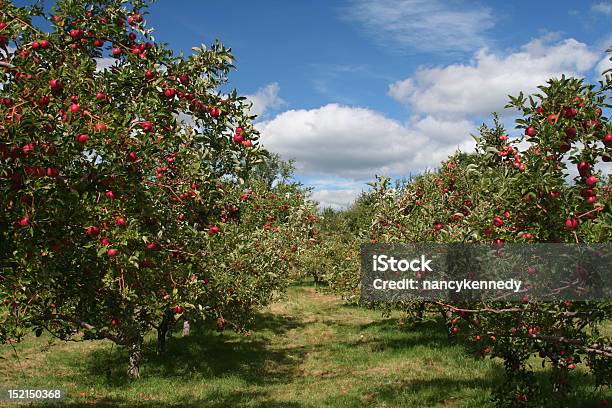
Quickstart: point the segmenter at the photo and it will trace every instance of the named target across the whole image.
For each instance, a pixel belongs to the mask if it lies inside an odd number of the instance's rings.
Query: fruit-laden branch
[[[472,313],[476,314],[481,313],[491,313],[495,314],[512,313],[523,313],[527,311],[527,310],[519,308],[515,308],[495,309],[486,307],[477,309],[470,309],[462,308],[447,304],[440,301],[435,301],[433,303],[443,307],[448,308],[455,312],[464,313]],[[572,312],[568,311],[562,312],[542,310],[537,310],[538,313],[544,312],[559,315],[565,317],[588,316],[588,314],[583,312]]]
[[[10,70],[14,70],[16,67],[13,65],[9,63],[4,61],[0,61],[0,67],[2,67]]]
[[[576,339],[567,338],[562,336],[556,336],[540,334],[530,334],[508,333],[502,335],[491,332],[487,335],[493,335],[526,338],[532,338],[537,340],[541,340],[568,344],[572,344],[585,347],[586,352],[599,354],[612,359],[612,347],[597,344],[585,345],[583,341]],[[435,304],[448,308],[456,312],[469,313],[491,313],[495,314],[510,313],[524,313],[525,310],[518,308],[496,309],[489,308],[475,309],[464,309],[449,305],[442,302],[436,301]],[[561,312],[561,316],[566,317],[589,317],[589,313],[573,312]],[[473,325],[480,327],[478,320],[465,318]],[[538,311],[557,314],[559,312],[551,311]],[[588,323],[588,319],[585,321]]]
[[[96,327],[86,322],[79,319],[64,315],[59,314],[45,315],[45,319],[50,320],[48,319],[54,320],[67,321],[77,325],[82,328],[89,330],[94,330],[101,336],[110,340],[119,345],[126,345],[130,344],[129,339],[123,339],[108,332],[104,330],[97,330]]]
[[[586,346],[585,351],[602,355],[608,358],[612,358],[612,347],[598,344],[585,345],[582,340],[569,338],[561,336],[546,335],[542,334],[515,333],[503,334],[510,337],[525,338],[529,338],[551,342],[576,345],[579,346]],[[501,337],[501,334],[492,332],[488,332],[487,335],[497,335]]]

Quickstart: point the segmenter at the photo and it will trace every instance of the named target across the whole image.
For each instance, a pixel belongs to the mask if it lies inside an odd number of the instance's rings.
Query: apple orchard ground
[[[55,342],[50,346],[50,338],[30,336],[14,350],[9,346],[0,346],[0,388],[62,387],[67,391],[66,406],[89,406],[264,407],[378,407],[433,406],[456,407],[491,406],[490,391],[503,377],[503,370],[498,361],[476,358],[458,341],[448,339],[443,321],[431,320],[418,328],[400,327],[402,317],[396,313],[384,318],[379,312],[344,305],[338,298],[319,293],[312,285],[293,286],[284,298],[260,313],[251,337],[194,329],[191,337],[181,338],[178,332],[168,342],[168,354],[161,358],[154,355],[154,335],[149,336],[141,380],[130,384],[124,375],[126,355],[107,341],[71,343]],[[605,395],[585,386],[584,372],[577,371],[573,374],[576,390],[571,396],[571,406],[596,406],[596,402]],[[543,375],[539,380],[544,388],[548,386]]]

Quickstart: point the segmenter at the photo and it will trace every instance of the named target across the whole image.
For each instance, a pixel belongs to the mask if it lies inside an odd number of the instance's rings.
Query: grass
[[[126,353],[107,341],[57,343],[50,345],[50,338],[30,336],[13,350],[10,346],[0,346],[0,388],[62,388],[68,391],[64,406],[218,407],[305,407],[492,407],[490,390],[504,378],[499,361],[473,358],[461,344],[448,339],[443,322],[429,322],[415,330],[400,329],[398,314],[385,318],[378,312],[344,305],[339,299],[319,293],[311,285],[291,287],[284,301],[270,306],[258,316],[251,336],[193,330],[191,336],[183,338],[178,333],[168,341],[168,353],[162,357],[156,357],[153,335],[148,339],[140,381],[130,383],[125,376]],[[572,396],[573,406],[591,406],[604,395],[585,385],[584,374],[575,373],[576,390]],[[540,374],[541,387],[547,387],[545,377]]]

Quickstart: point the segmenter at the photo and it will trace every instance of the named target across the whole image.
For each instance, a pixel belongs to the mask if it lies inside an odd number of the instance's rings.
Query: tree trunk
[[[167,330],[168,329],[160,327],[157,332],[157,356],[162,355],[165,353],[166,349],[166,338]]]
[[[157,355],[161,355],[165,353],[166,349],[166,339],[167,333],[169,329],[170,324],[174,321],[174,316],[171,310],[168,309],[165,313],[163,318],[157,330]]]
[[[134,342],[128,346],[129,356],[129,360],[127,374],[129,379],[132,380],[139,379],[140,375],[139,369],[141,360],[141,352],[142,338],[134,339]]]
[[[426,303],[424,302],[419,302],[415,315],[415,323],[416,325],[420,325],[423,321],[425,308],[426,308]]]

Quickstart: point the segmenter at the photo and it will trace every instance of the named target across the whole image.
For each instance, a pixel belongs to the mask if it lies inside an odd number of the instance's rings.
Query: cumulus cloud
[[[612,3],[608,2],[600,2],[592,5],[591,8],[593,11],[604,14],[608,16],[612,16]]]
[[[251,113],[258,116],[266,114],[270,109],[277,109],[285,105],[286,103],[279,95],[280,88],[279,84],[275,82],[267,85],[259,89],[255,94],[246,96],[253,104],[251,109]]]
[[[470,148],[470,134],[475,128],[474,124],[466,120],[449,122],[430,117],[426,117],[404,124],[389,118],[378,112],[369,109],[330,104],[319,108],[308,110],[292,110],[284,112],[269,121],[262,122],[257,125],[262,135],[262,144],[271,151],[278,153],[284,158],[295,158],[297,169],[301,174],[313,176],[334,176],[357,180],[366,180],[372,178],[374,174],[397,176],[420,171],[426,167],[434,167],[459,146],[465,149]]]
[[[100,58],[94,58],[96,62],[96,69],[97,71],[101,71],[111,67],[113,65],[114,65],[117,60],[115,58],[107,57],[104,57]]]
[[[391,84],[389,88],[389,95],[400,102],[409,106],[414,113],[440,115],[447,117],[463,117],[471,115],[487,115],[494,111],[500,111],[507,102],[509,94],[514,95],[520,91],[531,93],[537,91],[537,86],[542,84],[552,77],[559,77],[563,74],[576,76],[581,75],[591,70],[601,55],[592,51],[584,44],[573,39],[567,39],[551,45],[547,39],[536,39],[521,47],[519,51],[503,56],[494,55],[486,49],[479,50],[468,64],[454,64],[443,67],[419,69],[414,76]]]
[[[449,2],[441,0],[353,0],[350,5],[342,10],[342,16],[347,19],[358,23],[383,44],[390,46],[398,50],[414,50],[430,52],[443,52],[470,51],[487,44],[485,32],[494,26],[493,15],[489,8],[467,5],[462,2]]]
[[[596,64],[595,70],[596,74],[602,76],[603,78],[603,72],[607,70],[612,69],[612,61],[609,56],[605,56],[602,60],[601,59],[597,65]],[[608,73],[608,75],[612,74],[612,73]]]
[[[336,210],[345,209],[358,197],[362,190],[354,189],[346,189],[330,190],[326,189],[316,191],[311,194],[311,198],[319,203],[319,208],[331,208]]]
[[[418,69],[413,76],[389,85],[389,94],[407,107],[410,113],[406,121],[398,121],[372,109],[336,104],[330,104],[314,109],[288,110],[257,124],[265,147],[286,159],[295,158],[298,173],[313,180],[317,177],[327,182],[315,186],[313,198],[325,206],[340,208],[355,198],[365,182],[373,179],[374,175],[406,176],[436,167],[456,150],[471,152],[475,148],[471,134],[477,133],[477,118],[489,117],[492,111],[500,111],[508,101],[508,95],[533,92],[550,78],[564,75],[585,76],[595,69],[601,70],[610,62],[586,45],[573,39],[562,40],[552,34],[529,42],[518,49],[505,55],[495,54],[484,48],[476,52],[469,63]],[[501,117],[508,128],[512,127],[511,116]]]

